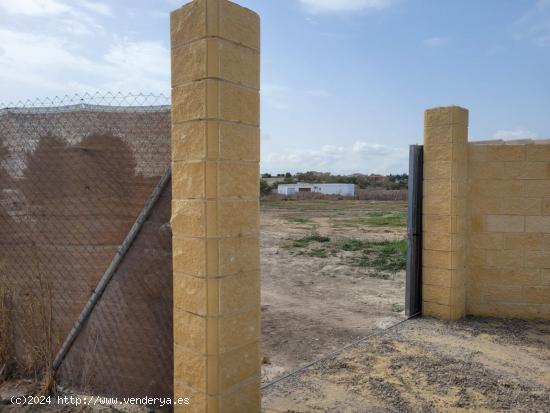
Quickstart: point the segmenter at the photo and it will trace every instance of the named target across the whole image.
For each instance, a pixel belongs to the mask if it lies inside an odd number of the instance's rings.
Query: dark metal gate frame
[[[423,145],[411,145],[409,153],[408,203],[408,224],[407,233],[408,243],[406,273],[405,311],[407,318],[421,314],[422,294],[421,288],[422,282],[422,204],[423,164]]]

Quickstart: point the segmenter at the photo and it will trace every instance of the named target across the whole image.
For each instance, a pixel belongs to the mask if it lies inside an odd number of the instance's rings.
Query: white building
[[[299,193],[305,193],[310,192],[319,193],[327,195],[337,195],[355,197],[356,193],[356,184],[332,183],[323,184],[315,183],[312,184],[308,183],[298,183],[296,184],[279,184],[277,190],[278,194],[287,196]]]

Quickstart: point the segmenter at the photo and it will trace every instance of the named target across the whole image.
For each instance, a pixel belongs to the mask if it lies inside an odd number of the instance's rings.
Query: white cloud
[[[141,91],[145,86],[149,91],[160,92],[165,92],[169,90],[170,68],[170,53],[169,49],[159,42],[133,42],[126,39],[114,43],[104,57],[104,69],[103,74],[106,79],[102,86],[103,89],[121,91]]]
[[[104,33],[104,29],[102,25],[98,23],[96,16],[112,16],[112,11],[109,5],[101,2],[86,0],[81,0],[69,2],[68,0],[0,0],[0,10],[10,15],[31,19],[41,17],[47,23],[50,30],[49,34],[57,32],[74,35],[95,35],[99,33]],[[44,27],[44,25],[35,25],[31,23],[28,27]]]
[[[381,10],[386,8],[395,3],[396,0],[300,0],[300,2],[308,12],[315,13],[329,13],[352,12],[372,9],[373,10]]]
[[[448,44],[450,38],[446,37],[432,37],[424,40],[424,44],[431,47],[435,47],[442,46]]]
[[[0,0],[0,8],[9,14],[17,14],[29,16],[47,16],[58,15],[69,11],[72,8],[62,2],[55,0]]]
[[[169,92],[169,75],[170,59],[169,51],[162,43],[152,42],[135,42],[124,39],[115,40],[105,53],[95,58],[87,56],[81,48],[62,37],[39,35],[0,28],[0,43],[2,47],[0,54],[0,82],[16,89],[38,89],[43,93],[69,93],[104,90],[127,92]]]
[[[550,0],[538,0],[535,5],[513,24],[512,27],[514,34],[517,39],[527,39],[535,45],[541,47],[550,46]]]
[[[513,130],[500,130],[494,133],[494,139],[508,140],[525,139],[537,138],[536,134],[530,131],[521,128],[517,128]]]
[[[345,146],[325,145],[316,149],[307,149],[289,150],[282,152],[273,152],[262,155],[262,171],[275,173],[288,170],[293,172],[310,170],[327,171],[335,173],[389,173],[406,172],[408,168],[408,152],[406,148],[398,148],[377,144],[373,144],[357,140],[352,146]]]

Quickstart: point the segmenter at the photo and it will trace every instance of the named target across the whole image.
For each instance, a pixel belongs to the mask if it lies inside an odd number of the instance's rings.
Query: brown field
[[[261,213],[262,257],[263,381],[269,381],[373,331],[390,326],[403,319],[404,289],[404,261],[399,261],[391,270],[382,262],[375,261],[375,269],[369,260],[362,260],[365,251],[363,243],[372,242],[378,245],[385,241],[403,241],[406,229],[406,204],[402,202],[303,200],[268,202],[263,203]]]

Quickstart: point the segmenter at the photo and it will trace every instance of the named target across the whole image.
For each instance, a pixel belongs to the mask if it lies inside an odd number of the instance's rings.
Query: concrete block
[[[443,305],[451,305],[451,288],[444,287],[427,284],[423,284],[422,291],[422,299],[428,302],[432,302]]]
[[[541,271],[537,268],[532,269],[528,268],[495,268],[483,266],[472,266],[469,267],[469,280],[474,283],[483,284],[504,285],[502,286],[513,285],[519,286],[528,285],[539,285],[541,278]]]
[[[180,70],[175,71],[171,77],[172,87],[178,86],[190,82],[203,79],[207,77],[207,39],[203,39],[194,42],[181,45],[172,49],[172,67],[176,67]]]
[[[221,162],[219,166],[219,196],[222,198],[244,198],[248,197],[255,198],[259,198],[259,165],[256,163]]]
[[[452,145],[453,137],[453,127],[449,124],[445,124],[443,125],[430,126],[426,125],[424,129],[424,145],[427,149],[433,146],[440,146],[448,144]],[[452,148],[450,154],[452,156]]]
[[[521,232],[525,231],[525,217],[521,216],[507,215],[487,215],[485,219],[486,219],[486,227],[488,232],[500,232],[504,233],[513,232]]]
[[[190,351],[181,345],[175,344],[174,347],[174,380],[180,382],[185,386],[206,393],[207,377],[207,357],[203,354]]]
[[[526,145],[510,145],[506,144],[504,145],[479,145],[470,145],[469,155],[471,161],[524,161],[526,157]]]
[[[433,302],[423,301],[422,306],[422,312],[424,316],[433,317],[444,320],[451,320],[451,307],[448,305],[444,305]]]
[[[439,180],[433,179],[429,180],[423,181],[423,194],[424,198],[437,197],[445,197],[447,198],[451,196],[451,190],[453,187],[452,183],[448,180],[439,179]],[[430,213],[429,211],[425,213]]]
[[[431,180],[449,180],[451,177],[452,168],[451,167],[451,161],[424,161],[424,169],[423,173],[424,181]]]
[[[490,249],[495,250],[504,248],[504,235],[499,233],[473,233],[468,237],[469,243],[472,248],[485,249]],[[515,236],[517,234],[511,234]]]
[[[486,250],[486,265],[493,267],[505,268],[512,267],[520,267],[524,265],[525,255],[523,250]]]
[[[422,281],[424,285],[431,285],[449,288],[452,286],[452,271],[454,270],[448,269],[435,268],[427,267],[423,267],[422,272]]]
[[[521,183],[521,186],[518,191],[515,192],[527,197],[541,197],[550,196],[550,180],[527,180],[523,181],[515,181]]]
[[[209,81],[205,80],[187,83],[172,88],[172,122],[175,124],[196,120],[202,120],[208,118],[207,108],[211,109],[207,104],[207,86]]]
[[[182,381],[174,380],[174,400],[188,398],[189,404],[176,404],[174,407],[174,413],[203,413],[207,411],[208,407],[206,394],[185,385]]]
[[[526,145],[526,159],[529,161],[537,161],[550,162],[550,145],[546,144],[540,145]]]
[[[522,192],[526,184],[533,182],[538,182],[536,181],[504,180],[483,180],[475,180],[470,183],[470,196],[478,197],[484,197],[503,198],[511,195],[516,193],[518,197]],[[537,198],[537,195],[533,196]]]
[[[178,309],[174,309],[173,315],[174,317],[174,342],[190,351],[201,354],[206,351],[206,318]]]
[[[484,215],[478,214],[470,214],[467,220],[468,224],[469,230],[472,233],[481,232],[485,232],[486,230],[485,218]]]
[[[257,235],[259,231],[260,220],[259,201],[255,200],[251,201],[224,201],[218,201],[218,235],[224,237],[233,237],[251,235]]]
[[[258,51],[221,39],[208,39],[209,63],[208,72],[209,77],[222,79],[254,89],[259,90],[260,86],[260,56]]]
[[[174,308],[192,313],[197,315],[206,316],[207,314],[207,280],[204,278],[200,278],[183,274],[174,274],[174,287],[173,292]]]
[[[173,125],[172,130],[172,161],[201,161],[206,159],[207,153],[207,122],[203,121],[198,121],[194,122]]]
[[[259,128],[241,124],[229,123],[222,123],[220,126],[220,155],[221,159],[239,161],[254,161],[259,162],[260,152],[260,132]]]
[[[468,229],[468,220],[466,215],[461,213],[462,214],[451,216],[451,233],[455,234],[458,233],[464,233],[469,230]]]
[[[451,244],[451,234],[438,233],[430,232],[426,232],[423,236],[423,248],[427,250],[452,251]]]
[[[246,236],[248,237],[229,238],[219,239],[220,269],[220,275],[225,276],[235,274],[242,272],[250,272],[260,269],[259,236]]]
[[[172,201],[172,217],[171,222],[172,232],[177,234],[182,237],[200,237],[206,235],[206,227],[205,223],[206,217],[206,203],[201,200],[185,200],[177,199]]]
[[[550,231],[550,216],[526,216],[525,219],[526,226],[525,231],[532,233],[540,233],[538,232],[549,233]]]
[[[179,45],[188,43],[206,36],[206,0],[196,0],[172,12],[170,16],[171,34],[171,43],[173,48]]]
[[[258,126],[260,117],[260,105],[259,101],[260,97],[257,91],[246,88],[225,82],[221,82],[219,85],[220,119],[228,121],[239,122],[253,126]]]
[[[435,251],[423,249],[423,255],[422,262],[424,266],[428,267],[446,269],[452,269],[451,258],[451,252],[445,251]]]
[[[206,250],[204,241],[197,238],[177,238],[176,236],[173,240],[173,267],[175,272],[183,272],[188,275],[193,275],[199,277],[206,277]]]
[[[199,199],[205,197],[205,181],[206,179],[205,162],[179,162],[173,164],[172,171],[173,199],[177,200],[192,199]]]
[[[468,124],[468,110],[457,106],[449,106],[447,107],[440,107],[429,109],[425,111],[425,119],[424,123],[428,126],[447,125],[453,124],[467,126]]]
[[[260,337],[260,312],[257,310],[224,316],[219,320],[219,350],[223,353],[236,349],[246,344],[258,341]]]
[[[504,162],[494,161],[470,161],[469,166],[469,172],[472,178],[476,180],[483,179],[503,179],[504,171]]]
[[[451,199],[443,195],[430,195],[423,198],[423,212],[426,214],[447,215],[451,214]],[[424,182],[429,182],[428,180]]]
[[[484,289],[484,297],[487,302],[523,302],[523,287],[515,285],[505,285],[507,286],[487,284]]]
[[[502,179],[546,179],[548,174],[547,171],[548,166],[546,162],[538,162],[532,161],[528,162],[520,161],[515,162],[505,162],[503,172]]]
[[[219,401],[219,411],[224,412],[233,412],[237,413],[244,412],[261,412],[260,378],[252,379],[243,383],[238,387],[220,396]]]
[[[540,251],[527,250],[525,253],[525,266],[528,268],[550,268],[550,251]]]
[[[542,205],[541,198],[525,198],[511,197],[504,200],[501,199],[499,205],[498,212],[504,214],[517,215],[538,215],[542,213]]]
[[[512,234],[506,234],[504,237],[504,249],[526,249],[540,251],[546,249],[545,242],[545,236],[541,233],[516,233]]]
[[[225,277],[220,280],[220,310],[222,314],[229,314],[229,313],[260,308],[260,275],[258,271],[253,271],[242,275]]]
[[[438,143],[439,139],[439,136],[437,132],[432,130],[437,128],[430,128],[429,134],[435,134],[434,138],[430,136],[430,141],[435,141],[435,143],[431,143],[431,142],[424,147],[424,161],[452,161],[452,143]],[[445,142],[449,141],[444,137]]]
[[[470,248],[468,252],[470,252],[468,254],[469,266],[484,265],[485,265],[486,261],[486,250],[482,249],[480,249]]]
[[[252,11],[248,9],[231,2],[224,0],[220,1],[219,36],[223,38],[256,50],[260,50],[260,20],[258,15]]]
[[[240,348],[235,351],[230,351],[219,356],[220,380],[220,390],[223,391],[252,378],[257,378],[257,367],[260,363],[260,343],[256,341]]]
[[[528,286],[524,288],[524,298],[525,302],[535,304],[543,304],[550,305],[550,286]]]
[[[452,220],[450,215],[440,215],[424,214],[422,223],[424,232],[443,233],[443,234],[451,232],[452,224]]]

